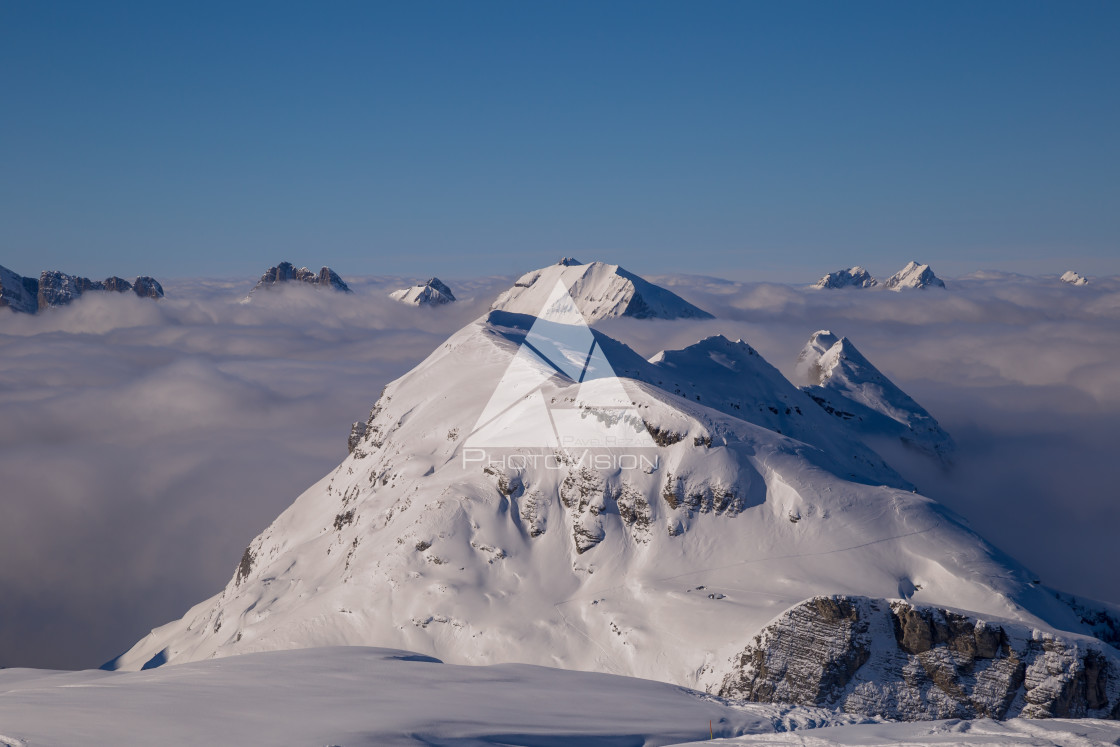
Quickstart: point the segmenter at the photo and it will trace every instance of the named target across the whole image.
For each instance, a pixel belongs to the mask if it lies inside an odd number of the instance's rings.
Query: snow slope
[[[390,292],[390,298],[408,304],[420,306],[435,306],[453,302],[457,300],[449,287],[434,276],[425,282],[406,288]]]
[[[812,335],[801,352],[794,373],[794,382],[830,415],[846,421],[848,426],[873,443],[878,439],[897,439],[906,445],[928,453],[948,464],[955,446],[952,439],[929,413],[872,365],[846,337],[838,337],[828,330],[819,330]]]
[[[944,605],[1035,626],[1091,633],[1079,614],[1034,581],[1034,575],[990,546],[935,502],[912,492],[848,430],[778,376],[749,346],[715,337],[646,362],[619,342],[575,324],[549,342],[533,316],[494,311],[452,336],[415,369],[385,388],[354,451],[251,542],[225,590],[157,630],[112,663],[123,670],[266,650],[349,644],[389,646],[422,652],[455,663],[525,662],[646,677],[698,688],[718,688],[737,653],[773,618],[802,600],[820,594],[850,594]],[[502,397],[506,413],[536,407],[548,423],[603,423],[649,433],[657,445],[634,447],[621,462],[608,450],[568,448],[467,448],[471,436],[486,429],[522,436],[523,418],[481,417]],[[595,376],[607,361],[620,378]]]
[[[522,744],[659,745],[705,738],[850,722],[855,718],[816,709],[733,704],[695,692],[657,682],[520,665],[463,668],[402,650],[342,647],[265,653],[133,673],[95,671],[0,670],[0,745],[111,745],[134,744],[187,745],[210,744],[241,745],[499,745]]]
[[[518,279],[513,286],[498,297],[491,309],[535,315],[541,311],[558,281],[562,281],[569,289],[580,311],[589,324],[602,319],[623,316],[641,318],[676,319],[681,318],[712,318],[711,314],[696,307],[668,290],[650,283],[618,266],[597,262],[582,264],[577,260],[566,258],[554,265],[527,273]]]

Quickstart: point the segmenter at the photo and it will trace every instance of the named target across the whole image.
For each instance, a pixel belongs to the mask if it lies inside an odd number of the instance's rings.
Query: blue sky
[[[519,272],[565,255],[614,261],[643,272],[692,272],[745,278],[805,280],[857,262],[882,275],[917,257],[947,276],[982,269],[1120,274],[1120,4],[1112,2],[856,3],[459,2],[345,3],[73,3],[0,1],[0,263],[26,275],[52,268],[98,277],[144,273],[159,276],[255,274],[282,259],[316,266],[328,263],[343,274],[470,275]]]

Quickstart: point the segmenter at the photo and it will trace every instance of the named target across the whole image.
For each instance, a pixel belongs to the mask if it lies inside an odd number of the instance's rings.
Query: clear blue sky
[[[50,267],[83,274],[225,275],[258,273],[279,260],[334,267],[344,274],[466,275],[517,272],[566,255],[612,260],[645,272],[679,271],[802,281],[855,262],[884,274],[917,257],[948,275],[989,267],[1034,272],[1120,273],[1120,2],[661,2],[139,3],[0,0],[0,263],[28,275]]]

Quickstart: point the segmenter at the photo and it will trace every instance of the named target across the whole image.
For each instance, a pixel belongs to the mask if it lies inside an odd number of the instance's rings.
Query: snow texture
[[[477,667],[455,666],[424,655],[390,649],[341,647],[257,654],[131,673],[96,671],[0,670],[0,745],[112,745],[150,743],[169,746],[206,744],[485,745],[661,745],[709,738],[856,722],[852,717],[817,709],[735,704],[697,692],[657,682],[592,673],[519,665]]]

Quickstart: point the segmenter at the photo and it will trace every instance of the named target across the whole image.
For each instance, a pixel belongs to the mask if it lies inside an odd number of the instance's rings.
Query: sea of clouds
[[[349,295],[289,287],[242,302],[251,279],[165,281],[167,298],[160,302],[113,294],[89,294],[70,306],[33,316],[0,315],[0,666],[82,667],[99,665],[226,584],[246,544],[305,489],[344,458],[350,423],[365,418],[383,386],[413,367],[457,329],[482,314],[513,277],[462,279],[450,284],[461,302],[436,309],[408,307],[385,298],[401,278],[347,278],[356,293]],[[893,454],[894,463],[926,493],[955,509],[981,534],[1034,569],[1049,585],[1120,603],[1120,543],[1115,542],[1120,513],[1120,279],[1099,278],[1079,289],[1051,279],[982,273],[950,282],[947,292],[833,291],[682,276],[652,278],[718,316],[704,321],[609,320],[598,326],[646,355],[715,334],[744,338],[787,375],[810,332],[823,327],[850,338],[871,361],[935,415],[959,444],[956,464],[946,471],[916,456]]]

